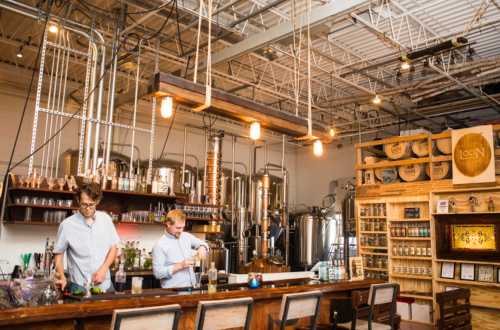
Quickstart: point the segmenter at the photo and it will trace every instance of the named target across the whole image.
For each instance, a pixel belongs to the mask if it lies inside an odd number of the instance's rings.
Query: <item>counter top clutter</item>
[[[103,328],[109,329],[112,312],[116,309],[158,306],[172,304],[179,304],[183,311],[180,321],[179,329],[193,329],[196,307],[199,301],[248,297],[252,297],[254,301],[254,306],[251,329],[267,329],[267,315],[279,308],[279,304],[275,303],[281,300],[283,294],[303,292],[318,290],[322,292],[320,321],[329,322],[329,312],[330,300],[336,297],[348,298],[353,290],[366,290],[373,284],[382,282],[376,280],[340,281],[320,283],[301,280],[296,282],[290,281],[265,282],[262,288],[252,289],[239,285],[228,285],[218,287],[217,292],[209,294],[205,291],[177,291],[166,289],[143,290],[141,294],[133,295],[128,292],[121,294],[107,294],[87,299],[69,301],[62,304],[43,306],[5,309],[0,312],[0,329],[52,329],[55,321],[63,329],[69,328],[73,329],[73,320],[90,327]]]

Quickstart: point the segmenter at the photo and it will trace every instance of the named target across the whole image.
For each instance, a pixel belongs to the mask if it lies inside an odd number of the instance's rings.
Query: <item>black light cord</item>
[[[176,114],[178,111],[179,105],[177,105],[174,111],[172,119],[170,123],[168,131],[165,139],[163,145],[160,155],[159,159],[163,159],[164,151],[168,140],[175,120]]]

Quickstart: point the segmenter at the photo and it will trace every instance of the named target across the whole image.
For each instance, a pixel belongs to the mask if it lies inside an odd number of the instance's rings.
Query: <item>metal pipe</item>
[[[132,128],[133,126],[132,132],[131,145],[134,146],[135,144],[135,140],[137,113],[138,98],[138,94],[140,74],[140,59],[141,53],[142,39],[140,39],[138,47],[137,61],[136,76],[135,86],[134,99],[134,106],[132,124]],[[134,150],[132,147],[131,152],[130,159],[129,174],[129,178],[131,178],[133,173]]]
[[[100,77],[98,95],[97,101],[96,126],[94,143],[93,162],[92,173],[95,174],[97,169],[97,162],[99,149],[98,146],[100,142],[99,140],[100,136],[100,125],[102,109],[103,96],[104,86],[105,64],[105,59],[106,49],[104,45],[101,45],[101,58]],[[104,176],[108,175],[106,167],[104,170]]]
[[[236,213],[235,192],[235,155],[236,137],[232,136],[232,158],[231,179],[231,237],[233,238],[237,238],[235,235],[234,229],[234,225]]]
[[[90,62],[91,60],[90,81],[90,89],[91,93],[89,97],[88,108],[88,116],[86,124],[87,128],[85,148],[85,152],[84,173],[88,173],[87,172],[89,168],[91,148],[92,136],[93,125],[92,121],[94,112],[94,95],[93,91],[95,87],[97,60],[97,48],[93,42],[89,40],[89,47],[91,51]]]
[[[114,106],[114,98],[116,86],[116,80],[117,62],[118,56],[117,51],[118,41],[116,37],[113,44],[113,60],[111,82],[110,98],[109,115],[109,122],[113,122]],[[106,148],[105,163],[107,168],[109,167],[111,143],[112,136],[113,126],[109,125],[107,129]],[[119,28],[117,28],[117,35],[119,35]]]
[[[182,163],[182,186],[182,190],[185,194],[185,180],[186,162],[186,157],[187,139],[187,127],[184,127],[184,135],[183,144]]]

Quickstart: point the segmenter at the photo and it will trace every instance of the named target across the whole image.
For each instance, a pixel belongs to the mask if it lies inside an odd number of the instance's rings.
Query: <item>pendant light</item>
[[[319,140],[315,140],[313,144],[313,154],[317,157],[321,157],[323,154],[323,145],[321,141],[321,140],[317,139]]]
[[[170,96],[163,96],[161,100],[161,116],[164,118],[169,118],[172,116],[173,112],[173,98]]]
[[[54,34],[58,33],[59,29],[57,25],[55,24],[50,24],[48,30],[50,32]]]
[[[372,103],[374,104],[378,104],[377,105],[381,103],[381,99],[379,95],[378,94],[372,99]]]
[[[250,126],[250,138],[253,140],[257,140],[260,138],[261,132],[261,126],[259,122],[253,122]]]
[[[336,133],[335,129],[332,125],[332,127],[330,127],[329,132],[330,137],[333,137],[331,138],[335,137]]]

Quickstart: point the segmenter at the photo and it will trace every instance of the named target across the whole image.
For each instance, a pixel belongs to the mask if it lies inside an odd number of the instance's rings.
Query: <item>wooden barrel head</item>
[[[409,158],[411,155],[411,150],[410,143],[408,142],[396,142],[398,143],[393,143],[385,144],[384,147],[384,151],[388,158],[394,160]]]
[[[443,161],[445,162],[433,162],[432,165],[433,172],[432,179],[435,180],[440,180],[448,178],[451,176],[451,163],[447,161]],[[430,168],[428,164],[426,164],[425,169],[425,171],[428,177],[431,177],[430,170]]]
[[[422,180],[425,178],[425,174],[424,165],[422,164],[412,164],[410,165],[399,166],[398,168],[399,175],[401,179],[407,182],[412,182]]]
[[[439,152],[443,154],[448,155],[452,153],[452,151],[451,138],[444,138],[440,139],[437,139],[436,142],[436,146]]]

